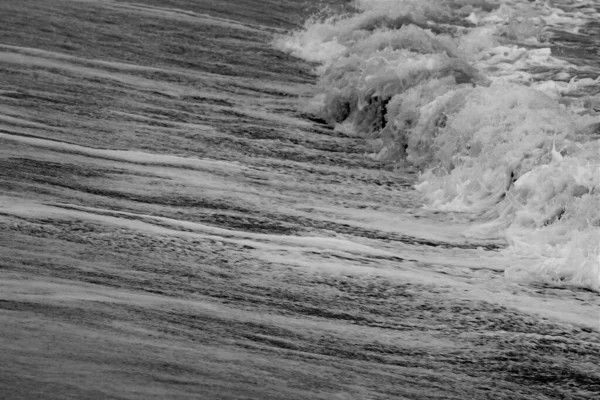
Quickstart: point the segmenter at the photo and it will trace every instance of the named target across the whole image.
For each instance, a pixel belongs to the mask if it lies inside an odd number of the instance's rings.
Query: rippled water
[[[600,392],[600,298],[594,278],[597,256],[598,75],[594,45],[596,11],[578,1],[566,14],[535,2],[503,6],[465,1],[365,1],[329,0],[51,0],[0,1],[0,375],[0,398],[95,398],[414,399],[597,399]],[[328,3],[331,8],[303,25],[307,15]]]
[[[356,0],[351,12],[321,14],[307,21],[303,28],[274,40],[274,46],[297,57],[317,63],[318,92],[304,104],[306,111],[318,116],[345,133],[362,136],[372,144],[372,158],[394,164],[399,174],[408,169],[419,171],[419,182],[415,187],[422,195],[426,209],[462,213],[463,218],[473,221],[465,236],[475,240],[503,237],[509,246],[499,257],[516,256],[520,261],[505,270],[507,278],[583,286],[597,291],[600,287],[600,113],[600,3],[592,1],[567,2]]]

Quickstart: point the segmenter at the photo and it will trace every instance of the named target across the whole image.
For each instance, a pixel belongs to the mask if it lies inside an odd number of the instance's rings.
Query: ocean
[[[600,192],[600,5],[597,1],[371,0],[0,0],[0,399],[254,399],[261,400],[506,399],[600,399]]]

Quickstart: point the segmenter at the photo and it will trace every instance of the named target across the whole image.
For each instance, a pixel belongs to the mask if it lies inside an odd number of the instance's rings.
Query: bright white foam
[[[360,132],[374,142],[376,158],[396,162],[403,159],[422,169],[421,182],[417,187],[427,200],[429,208],[482,213],[490,221],[476,236],[503,234],[512,246],[509,250],[532,261],[506,270],[507,277],[570,283],[600,290],[600,193],[600,142],[594,130],[600,120],[595,108],[595,97],[577,98],[568,95],[599,86],[600,80],[575,78],[572,74],[576,67],[553,56],[550,49],[540,45],[552,36],[547,26],[573,32],[595,16],[594,12],[570,14],[542,3],[526,4],[504,0],[500,6],[485,9],[465,1],[356,0],[357,14],[307,22],[303,30],[278,39],[277,47],[307,60],[320,62],[319,96],[311,104],[318,114],[344,131]],[[449,25],[448,20],[462,20],[471,22],[471,27]],[[450,34],[432,33],[441,30]]]

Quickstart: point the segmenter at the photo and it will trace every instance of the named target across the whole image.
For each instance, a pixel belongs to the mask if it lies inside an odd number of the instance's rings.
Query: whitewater
[[[600,3],[591,1],[547,2],[488,1],[356,0],[344,12],[325,10],[307,21],[301,29],[276,37],[275,48],[314,63],[319,79],[315,93],[303,102],[303,111],[322,119],[344,134],[364,137],[372,147],[370,157],[392,165],[399,174],[417,170],[419,179],[413,187],[421,194],[424,208],[459,216],[471,223],[459,234],[468,240],[501,239],[507,244],[496,256],[505,260],[505,278],[520,282],[540,282],[560,286],[578,286],[600,292],[600,51]]]

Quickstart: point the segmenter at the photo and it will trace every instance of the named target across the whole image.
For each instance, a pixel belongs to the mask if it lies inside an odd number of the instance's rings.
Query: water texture
[[[597,112],[597,25],[594,3],[504,5],[484,2],[372,2],[275,0],[0,0],[0,399],[255,399],[259,400],[484,399],[600,399],[600,296],[584,262],[594,262],[597,180],[594,174]],[[559,253],[571,245],[575,264],[563,263]],[[561,275],[560,279],[535,266],[545,262]]]
[[[300,58],[318,63],[318,93],[304,105],[308,111],[334,125],[337,130],[364,137],[372,144],[372,158],[397,165],[399,173],[408,168],[419,170],[419,182],[415,187],[423,195],[427,209],[468,213],[480,219],[466,235],[477,239],[503,237],[509,245],[507,252],[521,256],[524,261],[506,269],[505,274],[510,279],[572,284],[600,291],[600,75],[597,22],[600,16],[597,2],[556,3],[500,1],[496,2],[363,0],[354,2],[355,11],[308,19],[303,28],[279,37],[273,44],[278,48]]]

